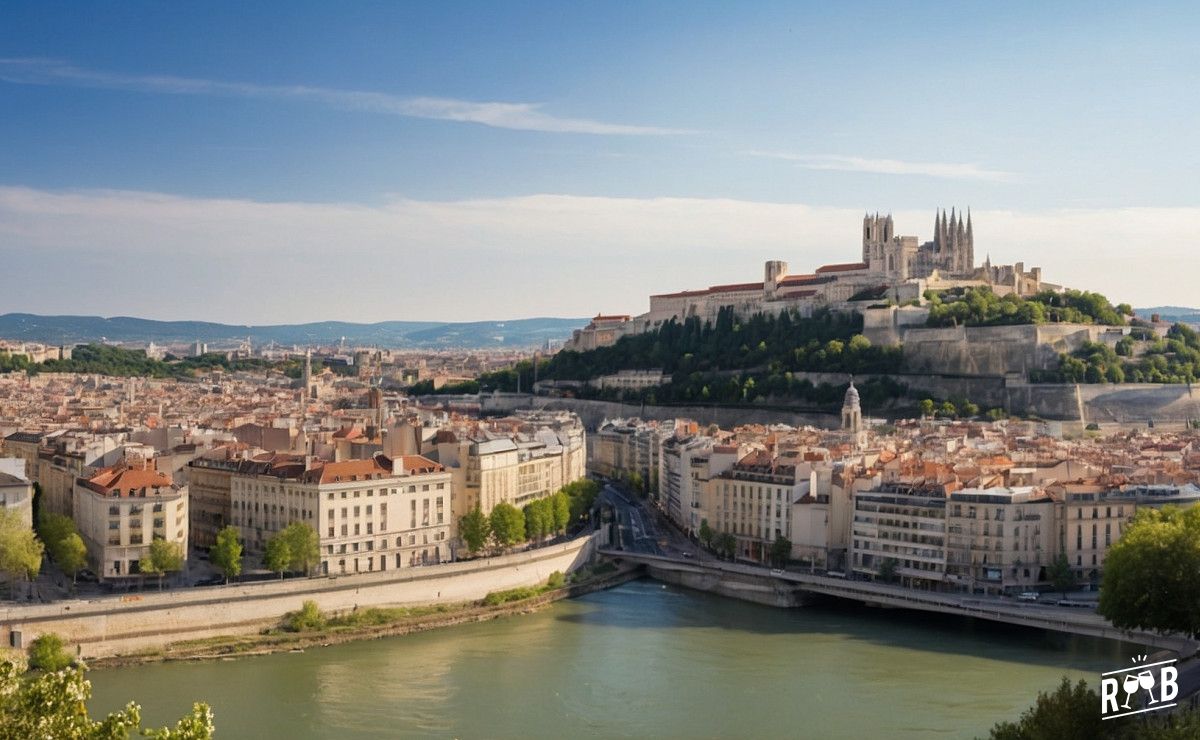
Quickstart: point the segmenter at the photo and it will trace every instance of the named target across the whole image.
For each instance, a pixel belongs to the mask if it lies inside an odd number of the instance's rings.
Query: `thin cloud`
[[[986,169],[975,163],[946,163],[912,162],[890,159],[878,159],[833,155],[808,155],[785,152],[752,150],[745,153],[753,156],[777,159],[794,162],[804,169],[897,175],[915,175],[947,179],[1002,182],[1014,179],[1014,172]]]
[[[405,117],[474,123],[495,128],[556,133],[573,133],[599,135],[656,136],[695,133],[691,130],[612,123],[580,118],[561,117],[542,111],[542,103],[481,102],[439,97],[408,97],[370,91],[346,90],[298,85],[280,86],[157,75],[126,75],[80,68],[58,60],[20,58],[0,59],[0,80],[18,84],[61,86],[118,90],[160,94],[238,97],[271,100],[297,100],[336,108],[365,111]]]
[[[394,198],[370,205],[332,202],[270,202],[123,191],[55,191],[0,186],[0,254],[5,254],[9,290],[0,297],[0,311],[97,313],[195,318],[198,306],[212,319],[240,323],[276,323],[301,320],[415,318],[469,319],[501,315],[595,315],[596,311],[644,312],[649,294],[760,279],[764,259],[785,259],[797,274],[859,254],[862,207],[843,208],[725,199],[681,198],[623,198],[553,194],[447,201]],[[972,209],[977,260],[1042,266],[1047,281],[1095,290],[1136,305],[1194,304],[1194,292],[1187,280],[1163,280],[1162,265],[1169,264],[1175,276],[1200,273],[1200,253],[1183,237],[1200,218],[1200,207],[1059,209],[1028,211]],[[932,208],[894,212],[897,232],[928,239]],[[301,286],[353,286],[355,301],[315,302]],[[56,291],[45,291],[45,275],[55,275]]]

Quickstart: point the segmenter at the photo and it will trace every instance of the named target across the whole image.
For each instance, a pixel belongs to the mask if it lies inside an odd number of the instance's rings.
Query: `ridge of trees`
[[[926,324],[931,327],[1019,325],[1050,323],[1068,323],[1124,325],[1126,317],[1133,315],[1132,308],[1127,304],[1112,305],[1104,295],[1088,291],[1066,290],[1061,293],[1045,290],[1027,298],[1012,294],[998,296],[987,285],[938,291],[926,291],[925,295],[930,311]]]

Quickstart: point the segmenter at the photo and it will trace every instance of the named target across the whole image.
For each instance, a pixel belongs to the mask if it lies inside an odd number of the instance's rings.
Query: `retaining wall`
[[[118,655],[160,647],[172,642],[226,635],[252,634],[277,625],[287,612],[299,609],[305,600],[314,600],[322,611],[337,612],[360,608],[466,602],[479,599],[494,591],[541,584],[555,571],[570,573],[585,564],[595,551],[595,534],[527,552],[487,559],[379,573],[190,589],[159,593],[151,592],[40,605],[0,607],[0,638],[5,645],[26,644],[40,633],[55,632],[85,658]]]

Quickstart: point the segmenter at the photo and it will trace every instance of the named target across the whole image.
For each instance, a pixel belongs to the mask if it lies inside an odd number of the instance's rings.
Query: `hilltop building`
[[[889,300],[898,305],[923,300],[924,291],[969,286],[990,286],[997,294],[1031,295],[1052,286],[1042,283],[1041,268],[1026,269],[1023,263],[1007,266],[994,266],[988,258],[982,266],[976,266],[973,223],[969,213],[964,217],[953,209],[948,215],[943,209],[936,214],[932,239],[923,243],[915,236],[896,235],[892,215],[865,214],[862,227],[861,261],[818,266],[812,273],[792,274],[786,261],[772,260],[765,262],[763,281],[716,285],[703,289],[651,295],[649,312],[635,317],[624,315],[597,315],[585,328],[576,331],[564,349],[582,351],[612,345],[622,336],[650,331],[669,321],[681,321],[694,317],[703,322],[714,321],[722,308],[732,308],[740,317],[761,313],[776,315],[785,310],[793,310],[806,317],[821,308],[861,312],[869,306]]]

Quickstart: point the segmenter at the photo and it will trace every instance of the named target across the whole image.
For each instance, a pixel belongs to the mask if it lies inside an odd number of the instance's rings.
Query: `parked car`
[[[1030,591],[1019,594],[1018,598],[1023,601],[1037,601],[1039,598],[1039,593]]]
[[[193,583],[193,586],[208,586],[221,585],[225,583],[225,578],[220,575],[215,575],[198,580]]]
[[[93,583],[98,581],[97,575],[92,571],[88,569],[82,569],[76,575],[76,581]]]

